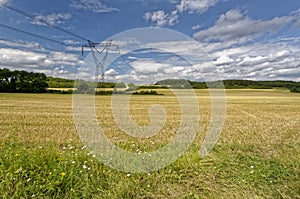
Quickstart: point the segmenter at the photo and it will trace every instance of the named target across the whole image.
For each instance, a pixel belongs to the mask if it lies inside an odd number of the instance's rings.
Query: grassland
[[[227,113],[225,125],[218,143],[209,155],[203,158],[199,158],[199,149],[208,127],[210,115],[210,98],[206,90],[197,90],[201,114],[201,122],[198,135],[188,151],[178,160],[161,170],[143,174],[125,173],[110,168],[99,162],[85,148],[78,137],[73,120],[72,109],[72,96],[55,94],[0,94],[0,197],[5,198],[300,198],[300,182],[299,177],[300,167],[300,94],[292,93],[286,90],[227,90]],[[141,125],[149,123],[148,109],[151,104],[160,103],[165,106],[168,117],[165,125],[160,133],[149,139],[140,139],[131,137],[121,132],[112,120],[110,96],[96,96],[96,106],[99,122],[108,137],[117,145],[129,151],[152,151],[168,143],[176,133],[180,119],[180,109],[176,99],[168,90],[160,90],[165,96],[133,96],[130,104],[132,117],[135,122]]]

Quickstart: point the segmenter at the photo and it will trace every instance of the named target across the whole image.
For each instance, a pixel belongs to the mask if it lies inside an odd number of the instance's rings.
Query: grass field
[[[300,198],[300,134],[300,94],[291,93],[286,90],[227,90],[227,112],[225,124],[220,139],[211,153],[203,158],[199,158],[199,148],[208,128],[210,115],[210,98],[206,90],[197,90],[201,114],[201,121],[198,135],[189,149],[181,158],[163,169],[141,174],[127,173],[115,170],[99,162],[85,148],[78,137],[73,120],[72,109],[72,95],[50,94],[0,94],[0,197],[5,198]],[[165,126],[159,134],[147,139],[140,139],[131,137],[121,132],[113,121],[111,110],[110,96],[96,96],[96,108],[100,124],[109,138],[117,145],[129,151],[152,151],[166,144],[172,140],[180,123],[180,110],[176,98],[166,90],[159,90],[165,96],[133,96],[130,103],[132,118],[137,124],[144,125],[149,123],[148,110],[151,104],[160,103],[165,106],[168,117]]]

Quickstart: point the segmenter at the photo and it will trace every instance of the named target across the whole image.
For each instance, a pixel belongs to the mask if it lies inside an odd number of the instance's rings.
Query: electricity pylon
[[[84,53],[84,48],[89,47],[96,66],[95,79],[98,82],[104,83],[105,64],[107,60],[107,58],[109,51],[110,47],[114,46],[118,51],[119,49],[118,45],[114,44],[112,44],[112,40],[106,41],[108,42],[96,43],[89,40],[88,39],[88,44],[82,46],[82,56]],[[100,54],[98,55],[104,54],[101,60],[98,59],[96,55],[96,54]],[[99,51],[98,48],[101,47],[103,48]]]

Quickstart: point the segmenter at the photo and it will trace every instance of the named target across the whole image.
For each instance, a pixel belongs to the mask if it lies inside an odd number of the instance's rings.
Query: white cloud
[[[213,63],[217,65],[229,64],[234,62],[235,61],[226,55],[224,55],[222,56],[217,58],[217,60]]]
[[[81,10],[91,11],[95,13],[103,13],[119,11],[119,9],[110,7],[101,2],[101,0],[73,0],[70,5],[70,7],[72,7],[76,9]]]
[[[4,5],[9,3],[11,1],[9,0],[0,0],[0,8]],[[1,6],[1,4],[2,4],[2,5]]]
[[[10,41],[11,40],[0,39],[0,45],[11,47],[17,47],[33,49],[43,49],[43,48],[39,43],[35,42],[30,42],[18,40],[14,40]]]
[[[139,73],[142,74],[156,73],[161,72],[171,67],[170,65],[163,63],[156,62],[156,61],[152,59],[148,59],[144,58],[142,59],[136,60],[132,62],[129,63],[134,70]]]
[[[39,15],[35,16],[34,21],[33,20],[32,24],[41,25],[46,25],[48,24],[53,25],[57,25],[65,23],[65,22],[71,18],[71,15],[68,13],[51,13],[53,14],[43,15]]]
[[[196,30],[201,28],[203,26],[201,25],[194,25],[196,26],[192,26],[192,30]]]
[[[293,16],[288,16],[276,17],[272,19],[268,20],[256,20],[252,19],[248,16],[244,15],[240,10],[235,9],[231,10],[220,16],[215,25],[207,29],[199,31],[192,36],[198,41],[208,42],[216,40],[223,41],[232,41],[235,43],[242,43],[261,36],[268,33],[276,33],[289,23],[293,21],[296,18]]]
[[[81,42],[73,40],[67,39],[69,40],[64,40],[64,43],[68,45],[76,45],[81,44]]]
[[[154,73],[155,79],[176,78],[185,77],[183,78],[201,81],[201,77],[205,77],[205,80],[228,79],[241,79],[264,80],[279,80],[277,79],[300,81],[300,73],[296,73],[300,65],[300,47],[294,43],[299,42],[299,37],[294,38],[283,38],[275,39],[264,42],[248,43],[247,45],[231,47],[222,49],[218,45],[207,43],[206,42],[205,47],[211,59],[204,54],[199,56],[199,52],[190,41],[183,41],[161,42],[145,44],[145,47],[157,49],[167,49],[176,54],[194,58],[201,57],[198,63],[193,68],[188,65],[183,63],[175,56],[170,55],[169,59],[162,63],[154,60],[155,59],[136,59],[131,64],[137,73],[147,74],[148,73]]]
[[[194,13],[200,14],[204,12],[210,7],[214,6],[216,3],[220,1],[221,0],[189,0],[173,1],[173,0],[169,2],[173,4],[178,4],[174,7],[176,7],[171,13],[167,13],[163,10],[159,10],[151,12],[146,12],[144,15],[144,19],[147,21],[151,21],[154,25],[159,27],[168,26],[172,26],[177,23],[179,22],[179,13],[187,12],[191,14]],[[196,29],[200,27],[194,26],[195,30]]]
[[[48,75],[51,75],[63,77],[74,78],[74,72],[71,72],[79,65],[83,62],[80,60],[78,55],[74,54],[67,53],[55,51],[49,53],[43,52],[36,52],[28,50],[24,50],[12,48],[0,48],[0,66],[5,67],[16,70],[22,70],[40,72],[44,72]]]
[[[157,10],[159,11],[150,12],[146,12],[144,15],[144,19],[147,21],[151,21],[155,26],[162,27],[166,25],[171,26],[178,22],[178,18],[177,11],[175,10],[171,12],[171,14],[166,13],[162,10]]]
[[[204,12],[210,7],[214,6],[215,5],[220,1],[218,0],[181,0],[181,2],[176,6],[177,10],[181,13],[187,11],[185,12],[192,13],[200,13],[200,14]]]

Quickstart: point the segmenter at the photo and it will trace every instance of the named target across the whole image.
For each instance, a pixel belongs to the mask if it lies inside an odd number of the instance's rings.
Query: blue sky
[[[117,56],[116,49],[111,48],[108,58],[111,62],[106,59],[105,79],[110,81],[119,80],[130,81],[140,78],[154,82],[166,78],[183,78],[197,80],[227,79],[276,80],[287,80],[300,81],[300,1],[292,0],[279,1],[269,0],[116,0],[42,0],[0,0],[0,64],[1,68],[6,68],[39,72],[58,77],[77,78],[79,73],[88,76],[94,69],[92,54],[81,55],[81,45],[87,45],[87,39],[96,42],[102,42],[110,38],[114,39],[112,43],[120,47],[120,54],[118,59],[113,61]],[[126,31],[143,27],[164,28],[171,29],[184,36],[162,36],[159,34],[172,34],[169,32],[133,31],[122,34]],[[33,33],[49,40],[11,30],[11,28]],[[18,9],[32,16],[27,17],[11,9]],[[143,49],[139,51],[135,50],[129,46],[136,44]],[[197,51],[192,40],[197,42],[202,51]],[[70,33],[61,31],[49,26],[49,24],[63,29]],[[97,59],[102,60],[105,53],[97,54]],[[163,45],[163,50],[174,49],[167,52],[159,51]],[[93,69],[88,72],[87,65]],[[185,60],[192,57],[193,61]],[[101,50],[101,45],[96,48]]]

